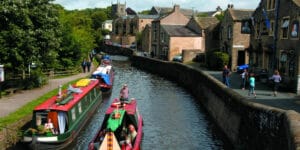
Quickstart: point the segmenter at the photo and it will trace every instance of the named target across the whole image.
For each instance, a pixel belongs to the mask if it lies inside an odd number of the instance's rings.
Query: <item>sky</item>
[[[62,5],[65,9],[69,10],[73,10],[77,9],[79,10],[89,8],[105,8],[109,6],[111,6],[112,3],[115,4],[119,1],[123,5],[126,1],[126,7],[129,7],[138,12],[145,10],[149,10],[153,7],[151,6],[168,7],[172,7],[176,4],[180,5],[180,8],[183,8],[196,10],[201,12],[204,11],[212,11],[216,10],[217,6],[219,6],[224,10],[226,9],[228,4],[233,4],[235,9],[256,9],[260,1],[261,0],[55,0],[54,3]]]

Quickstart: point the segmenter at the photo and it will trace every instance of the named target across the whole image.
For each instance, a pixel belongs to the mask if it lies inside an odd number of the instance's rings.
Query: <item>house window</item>
[[[228,38],[229,41],[232,37],[232,27],[230,26],[228,26],[228,31],[227,29],[228,34],[227,32]]]
[[[272,21],[271,19],[270,24],[269,36],[274,36],[274,31],[275,23],[273,19]]]
[[[275,0],[267,0],[267,10],[270,10],[275,9]]]
[[[299,30],[299,21],[298,20],[294,20],[291,25],[291,29],[290,34],[291,38],[298,38],[299,36],[299,32],[298,34]]]
[[[256,37],[255,35],[256,39],[260,39],[260,23],[259,21],[256,25],[256,33],[255,31]]]
[[[161,42],[164,43],[165,41],[165,39],[164,32],[161,32],[161,36],[160,39],[161,37]]]
[[[287,39],[288,37],[289,22],[289,18],[285,18],[282,20],[281,29],[281,34],[282,32],[281,37],[283,39]]]
[[[71,111],[72,117],[73,122],[76,118],[76,114],[75,109],[74,107]]]
[[[82,113],[82,106],[81,102],[79,102],[78,107],[78,112],[81,113]]]
[[[250,21],[248,20],[244,20],[243,22],[242,20],[241,33],[244,34],[250,34]]]

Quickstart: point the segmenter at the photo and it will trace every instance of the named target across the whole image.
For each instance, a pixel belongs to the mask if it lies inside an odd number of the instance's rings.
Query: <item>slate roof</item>
[[[237,21],[241,21],[247,19],[248,19],[253,15],[251,14],[255,11],[254,10],[244,9],[228,9],[233,19],[233,20]]]
[[[166,31],[169,36],[174,37],[196,37],[201,35],[194,32],[185,26],[181,25],[162,25],[162,28]]]
[[[216,18],[214,17],[195,17],[196,22],[199,24],[202,29],[206,29],[210,27],[214,27],[217,26],[220,21]]]
[[[139,19],[155,19],[159,18],[159,15],[147,15],[139,14],[137,15]]]
[[[173,11],[173,8],[171,7],[161,7],[153,6],[152,9],[155,9],[158,13],[159,15],[163,15],[168,14]],[[180,7],[180,12],[186,16],[192,16],[193,14],[193,10],[191,9],[181,9]]]

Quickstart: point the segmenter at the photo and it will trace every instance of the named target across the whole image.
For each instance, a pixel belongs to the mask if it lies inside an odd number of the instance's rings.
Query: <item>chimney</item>
[[[180,6],[176,4],[174,6],[173,12],[178,12],[180,10]]]

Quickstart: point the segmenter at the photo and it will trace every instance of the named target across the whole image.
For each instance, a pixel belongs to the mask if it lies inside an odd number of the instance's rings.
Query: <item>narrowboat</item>
[[[93,78],[99,79],[99,84],[102,92],[105,93],[110,93],[112,90],[114,78],[114,71],[112,65],[111,60],[109,56],[106,55],[102,57],[101,63],[99,67],[93,72],[92,77]]]
[[[42,103],[34,108],[32,118],[31,125],[28,129],[23,132],[21,142],[27,145],[31,149],[63,149],[67,147],[71,143],[72,143],[86,123],[87,123],[102,101],[102,96],[99,86],[98,87],[99,81],[96,79],[82,79],[73,84],[74,85],[69,85],[68,89],[64,90],[60,86],[58,94],[46,100]]]
[[[137,108],[137,101],[134,99],[124,102],[120,102],[119,99],[114,99],[113,103],[110,106],[107,110],[104,119],[101,126],[98,130],[91,142],[89,143],[88,148],[90,150],[140,150],[143,132],[143,120]]]

